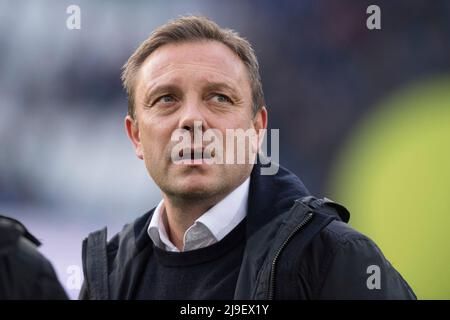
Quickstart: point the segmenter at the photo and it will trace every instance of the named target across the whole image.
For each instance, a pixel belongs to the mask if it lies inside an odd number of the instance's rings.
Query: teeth
[[[213,149],[210,154],[204,154],[203,149],[202,151],[198,150],[197,153],[195,150],[191,150],[190,153],[190,160],[194,161],[195,160],[207,159],[211,159],[215,157],[215,150]],[[179,157],[182,158],[184,157],[184,152],[182,148],[179,152]],[[197,159],[196,157],[197,155]]]

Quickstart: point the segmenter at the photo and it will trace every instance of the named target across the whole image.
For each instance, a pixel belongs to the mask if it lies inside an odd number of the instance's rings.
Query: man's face
[[[207,197],[224,196],[245,180],[252,170],[252,164],[208,164],[203,162],[194,164],[175,164],[171,157],[172,149],[177,142],[170,139],[176,129],[189,129],[193,138],[194,122],[201,121],[203,131],[210,129],[219,130],[225,139],[227,129],[262,129],[266,127],[267,115],[264,107],[254,117],[252,110],[252,94],[247,69],[241,60],[223,43],[212,41],[198,41],[165,45],[157,49],[144,61],[137,75],[135,85],[135,120],[128,116],[125,121],[129,137],[134,144],[137,156],[144,160],[149,174],[164,193],[175,197],[206,199]],[[209,143],[203,142],[203,148]],[[224,146],[224,158],[227,151]]]

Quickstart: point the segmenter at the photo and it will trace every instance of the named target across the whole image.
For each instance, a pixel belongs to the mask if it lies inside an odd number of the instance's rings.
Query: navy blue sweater
[[[155,246],[150,255],[140,284],[136,294],[136,299],[232,299],[233,297],[245,247],[245,219],[219,242],[204,248],[182,252],[169,252]]]

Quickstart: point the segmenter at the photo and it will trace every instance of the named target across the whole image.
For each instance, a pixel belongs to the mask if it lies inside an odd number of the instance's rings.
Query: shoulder
[[[99,244],[95,247],[106,247],[106,253],[108,258],[108,262],[111,263],[119,254],[122,259],[134,252],[136,248],[143,245],[151,239],[147,236],[147,229],[148,223],[154,210],[154,208],[143,215],[137,218],[133,221],[124,225],[120,231],[112,236],[108,242],[107,239],[107,231],[106,227],[91,233],[83,240],[83,260],[87,256],[92,256],[95,260],[95,252],[93,252],[91,244]],[[99,243],[104,241],[104,244]]]
[[[415,295],[404,279],[386,258],[380,249],[372,239],[343,222],[334,220],[321,231],[307,249],[305,262],[300,263],[300,268],[307,271],[313,280],[315,291],[312,295],[319,298],[340,299],[414,299]]]
[[[35,299],[46,298],[66,299],[65,293],[58,281],[52,265],[37,249],[40,243],[20,222],[14,219],[0,216],[0,265],[1,273],[8,275],[10,287],[4,287],[0,288],[3,293],[9,297],[16,297],[22,299],[31,298]]]
[[[25,228],[23,224],[16,220],[5,216],[0,216],[0,255],[7,255],[16,259],[24,260],[24,262],[36,264],[46,260],[46,259],[42,256],[36,248],[40,246],[40,242]]]
[[[373,250],[377,251],[375,243],[370,238],[354,229],[346,223],[337,220],[333,220],[317,234],[305,249],[304,255],[299,260],[299,268],[305,274],[314,275],[314,280],[321,282],[326,276],[333,264],[336,263],[336,257],[342,255],[347,255],[347,263],[355,263],[359,255],[373,255]]]
[[[356,230],[346,223],[337,220],[333,220],[324,228],[320,231],[307,248],[307,253],[315,258],[314,262],[317,263],[317,267],[324,272],[328,272],[331,265],[344,262],[338,260],[342,257],[345,257],[345,264],[349,264],[356,263],[360,264],[364,260],[368,263],[372,260],[385,260],[385,257],[373,240],[364,234]]]
[[[342,247],[353,242],[358,242],[360,241],[370,243],[374,243],[369,237],[351,227],[350,225],[344,222],[336,220],[334,220],[329,224],[321,231],[320,236],[325,243],[329,246],[337,248]]]
[[[307,249],[307,254],[315,258],[313,261],[320,272],[320,278],[323,279],[330,273],[331,269],[342,268],[345,266],[348,268],[357,265],[363,268],[363,266],[367,267],[373,264],[389,264],[382,252],[372,239],[360,232],[356,230],[346,223],[336,220],[334,220],[324,228],[323,228]]]

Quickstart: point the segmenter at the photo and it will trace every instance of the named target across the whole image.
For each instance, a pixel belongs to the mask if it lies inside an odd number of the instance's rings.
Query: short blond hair
[[[248,72],[252,93],[252,99],[253,105],[252,109],[254,114],[265,104],[257,58],[251,45],[247,40],[231,29],[225,29],[220,27],[214,22],[206,17],[198,16],[186,16],[170,21],[156,29],[136,50],[130,57],[123,67],[122,78],[123,85],[128,95],[128,114],[134,118],[135,114],[135,83],[138,70],[147,57],[157,49],[162,46],[168,44],[204,40],[217,41],[225,45],[229,48],[239,57],[246,67]]]

